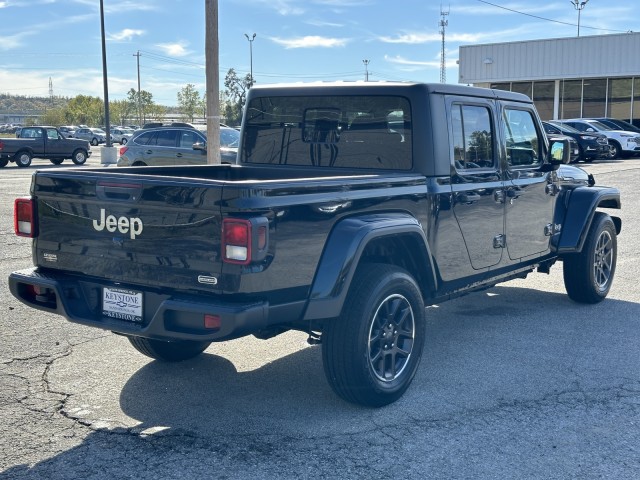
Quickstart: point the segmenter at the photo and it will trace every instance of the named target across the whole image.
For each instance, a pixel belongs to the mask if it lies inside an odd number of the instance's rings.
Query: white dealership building
[[[533,99],[542,119],[559,119],[579,117],[612,117],[624,120],[635,120],[635,124],[640,124],[640,33],[629,32],[620,34],[547,39],[528,41],[461,46],[459,52],[459,83],[515,91],[527,94]]]

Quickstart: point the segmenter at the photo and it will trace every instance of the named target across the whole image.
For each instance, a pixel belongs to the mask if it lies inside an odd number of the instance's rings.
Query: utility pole
[[[252,44],[256,37],[256,33],[253,33],[252,37],[249,37],[249,35],[245,33],[245,36],[249,42],[250,48],[250,85],[248,86],[252,87],[254,83],[253,70],[252,65],[253,67],[252,52]]]
[[[205,16],[206,20],[205,39],[206,69],[207,125],[207,164],[220,164],[220,119],[219,96],[219,54],[218,31],[218,0],[205,0]]]
[[[570,2],[578,12],[577,34],[578,38],[580,35],[580,15],[582,10],[585,7],[589,0],[570,0]]]
[[[446,83],[446,59],[445,36],[445,30],[448,25],[448,21],[445,17],[449,15],[449,10],[443,11],[441,5],[441,19],[439,23],[441,38],[442,38],[441,47],[441,52],[440,75],[440,83]]]
[[[370,60],[366,59],[362,60],[362,61],[365,67],[365,82],[368,82],[369,80],[368,66],[370,62]]]
[[[49,95],[51,107],[53,107],[54,100],[53,97],[54,96],[53,91],[53,86],[52,79],[53,78],[49,77]]]
[[[103,0],[100,0],[100,11],[101,29],[102,51],[103,77],[104,95],[105,117],[106,147],[112,147],[110,131],[109,106],[108,87],[106,52],[106,45],[104,21],[104,15]]]
[[[140,57],[141,55],[138,49],[137,54],[133,54],[133,56],[137,57],[137,104],[138,118],[139,126],[141,127],[143,123],[142,117],[141,100],[140,94],[141,90],[140,83]]]

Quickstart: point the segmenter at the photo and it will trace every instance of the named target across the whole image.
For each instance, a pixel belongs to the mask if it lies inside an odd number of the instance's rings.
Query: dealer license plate
[[[108,288],[104,287],[103,290],[103,300],[102,305],[103,315],[108,317],[135,322],[143,322],[143,293],[126,289]]]

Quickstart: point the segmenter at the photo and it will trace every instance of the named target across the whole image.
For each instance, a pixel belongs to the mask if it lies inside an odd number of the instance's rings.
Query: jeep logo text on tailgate
[[[100,209],[100,220],[93,220],[93,228],[97,231],[101,231],[105,229],[109,232],[114,232],[117,230],[123,234],[129,233],[131,239],[135,239],[136,236],[141,234],[143,230],[143,224],[140,218],[135,217],[133,218],[129,218],[122,216],[118,218],[112,215],[106,216],[105,209]]]

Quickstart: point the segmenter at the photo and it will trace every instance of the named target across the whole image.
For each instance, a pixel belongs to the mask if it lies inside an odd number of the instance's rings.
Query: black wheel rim
[[[415,317],[409,301],[403,295],[395,294],[386,298],[378,307],[373,317],[369,333],[368,354],[369,364],[376,378],[383,382],[391,382],[398,378],[407,367],[413,350],[415,334]]]
[[[597,240],[595,249],[593,271],[596,287],[601,291],[606,290],[609,284],[611,278],[613,265],[613,257],[614,253],[613,246],[613,240],[610,232],[606,230],[601,232]]]

